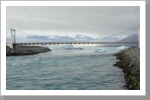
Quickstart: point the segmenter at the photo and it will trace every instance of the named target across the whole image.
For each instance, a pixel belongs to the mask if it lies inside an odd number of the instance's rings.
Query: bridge
[[[23,41],[16,42],[17,39],[16,34],[16,29],[12,29],[12,27],[10,31],[8,29],[7,32],[9,31],[10,34],[11,32],[10,36],[11,34],[10,38],[11,36],[10,40],[10,44],[11,44],[13,49],[16,49],[16,46],[19,45],[45,45],[49,44],[49,45],[64,44],[139,44],[139,42],[127,42],[113,41],[71,41],[73,42],[69,41],[68,42],[62,41],[57,42],[59,41],[42,41],[38,42],[40,41],[34,42],[36,41],[32,42],[31,41],[21,42]],[[129,30],[119,33],[112,35],[110,36],[116,36],[125,34],[130,33],[130,35],[136,34],[140,34],[139,31],[140,33],[139,27],[134,27],[136,28],[133,28]],[[28,35],[29,36],[31,36],[31,34],[26,33],[19,30],[18,29],[19,33],[21,32]]]
[[[81,42],[78,41],[74,42],[28,42],[30,43],[26,42],[18,43],[14,43],[12,44],[19,45],[41,45],[54,44],[52,45],[59,44],[138,44],[138,42],[108,42],[110,41],[106,42],[108,41],[102,42]]]

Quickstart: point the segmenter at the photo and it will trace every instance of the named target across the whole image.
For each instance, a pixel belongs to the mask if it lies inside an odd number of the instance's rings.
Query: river
[[[81,45],[73,45],[72,46],[77,48],[80,46],[84,49],[80,50],[66,50],[61,48],[65,46],[49,46],[52,50],[52,51],[44,53],[34,54],[36,55],[16,56],[7,56],[6,59],[6,89],[9,90],[125,90],[127,89],[123,86],[125,85],[124,76],[122,70],[112,65],[115,64],[117,60],[115,56],[112,56],[112,54],[117,52],[121,50],[117,47],[102,47],[97,45],[93,46]],[[99,50],[97,49],[103,49],[107,51],[94,52],[96,51],[94,50]]]

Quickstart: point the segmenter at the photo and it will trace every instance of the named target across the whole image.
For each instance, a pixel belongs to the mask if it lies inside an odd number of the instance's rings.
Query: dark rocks
[[[6,56],[12,56],[25,55],[31,55],[40,53],[45,52],[51,51],[49,48],[37,46],[16,46],[18,47],[14,50],[7,46],[6,47]]]
[[[136,47],[133,47],[129,48],[125,50],[123,50],[113,55],[117,56],[117,60],[118,59],[121,61],[115,62],[117,63],[113,65],[116,66],[122,69],[123,69],[125,81],[126,81],[126,87],[130,90],[139,90],[140,88],[140,49]]]

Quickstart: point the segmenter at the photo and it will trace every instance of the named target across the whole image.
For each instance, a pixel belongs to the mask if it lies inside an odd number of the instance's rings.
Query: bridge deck
[[[41,44],[41,45],[46,44],[138,44],[138,42],[22,42],[18,43],[14,43],[12,44],[21,45],[28,45]]]

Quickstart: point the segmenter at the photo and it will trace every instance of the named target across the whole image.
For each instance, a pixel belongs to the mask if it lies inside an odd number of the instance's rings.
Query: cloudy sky
[[[18,30],[17,34],[24,34],[19,32],[20,31],[24,32],[25,33],[36,35],[44,35],[48,36],[53,35],[58,35],[62,36],[65,35],[70,36],[74,36],[78,34],[88,35],[89,36],[96,37],[103,36],[107,36],[119,33],[133,28],[138,26],[140,23],[140,7],[133,6],[124,6],[126,7],[118,6],[114,7],[106,6],[105,7],[95,6],[84,7],[80,6],[76,7],[70,6],[66,7],[65,6],[61,7],[55,6],[48,7],[50,6],[39,6],[35,7],[31,6],[20,6],[16,7],[14,6],[10,6],[6,8],[6,17],[7,31],[11,28],[16,28],[14,29]]]

